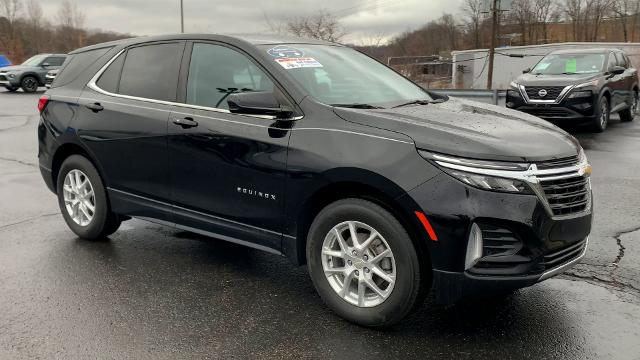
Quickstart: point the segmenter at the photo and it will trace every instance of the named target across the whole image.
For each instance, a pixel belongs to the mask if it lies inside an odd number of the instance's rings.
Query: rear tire
[[[593,131],[599,133],[603,132],[606,128],[610,117],[610,111],[609,102],[607,98],[604,96],[599,99],[597,111],[598,116],[594,119],[593,126]]]
[[[82,239],[92,240],[101,239],[114,233],[120,226],[121,220],[118,215],[111,212],[103,183],[94,165],[87,159],[80,155],[72,155],[65,160],[60,169],[57,180],[57,190],[59,206],[66,223],[72,231]]]
[[[620,118],[622,122],[628,122],[633,121],[638,112],[638,107],[640,104],[639,99],[639,95],[637,91],[634,91],[634,95],[633,93],[634,98],[633,102],[630,108],[620,111],[619,114]]]
[[[21,81],[21,87],[25,93],[33,93],[37,91],[39,86],[39,84],[38,79],[33,76],[25,76]]]
[[[398,322],[423,303],[426,281],[421,269],[417,252],[406,230],[391,213],[374,203],[366,200],[350,198],[334,202],[323,209],[314,220],[309,231],[306,250],[309,272],[314,285],[319,294],[329,308],[348,321],[364,326],[373,327],[386,327]],[[354,245],[351,229],[353,227],[359,248]],[[348,278],[348,286],[343,286]]]

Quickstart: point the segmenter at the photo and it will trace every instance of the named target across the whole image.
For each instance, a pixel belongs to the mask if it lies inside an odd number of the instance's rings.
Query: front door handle
[[[89,109],[95,113],[102,111],[105,108],[99,103],[98,102],[94,103],[86,104],[85,107]]]
[[[198,126],[198,122],[193,119],[194,118],[188,117],[184,117],[186,118],[178,118],[173,120],[173,123],[180,126],[184,129],[196,127]]]

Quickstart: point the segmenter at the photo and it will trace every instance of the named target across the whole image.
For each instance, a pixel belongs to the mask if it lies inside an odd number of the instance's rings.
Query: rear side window
[[[51,87],[56,87],[66,85],[74,80],[85,70],[107,52],[111,48],[103,48],[101,49],[92,50],[76,54],[70,55],[66,58],[64,65],[56,77]]]
[[[228,108],[226,99],[230,94],[238,92],[261,91],[273,91],[274,85],[267,75],[243,54],[224,46],[209,44],[200,43],[194,44],[190,64],[187,85],[186,103],[213,108]]]
[[[622,53],[615,52],[616,61],[617,65],[622,67],[627,68],[626,62],[624,58]]]
[[[141,46],[129,49],[127,52],[121,74],[118,91],[119,94],[151,99],[170,101],[175,101],[180,56],[183,45],[180,43],[164,43],[158,44]]]
[[[113,93],[117,93],[118,89],[118,84],[120,79],[120,75],[125,56],[121,54],[110,64],[100,77],[96,83],[98,87],[108,92]]]

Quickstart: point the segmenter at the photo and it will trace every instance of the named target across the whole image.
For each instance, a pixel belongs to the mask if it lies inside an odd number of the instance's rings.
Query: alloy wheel
[[[87,176],[80,170],[75,169],[66,174],[63,186],[64,203],[67,211],[72,220],[77,224],[81,226],[86,226],[90,224],[95,214],[95,196],[92,184]]]
[[[333,290],[346,301],[359,307],[372,307],[381,304],[390,296],[396,282],[396,264],[392,250],[382,235],[372,227],[364,223],[355,221],[347,221],[334,226],[325,237],[322,248],[322,264],[325,276]]]
[[[609,110],[608,109],[608,104],[606,100],[603,100],[601,103],[600,123],[602,128],[605,129],[608,121]]]
[[[631,109],[631,113],[632,117],[634,117],[640,113],[639,105],[640,107],[639,95],[636,91],[634,94],[634,98],[633,103]]]
[[[34,92],[37,91],[38,85],[37,80],[32,77],[27,77],[27,78],[23,80],[22,85],[25,90],[30,92]]]

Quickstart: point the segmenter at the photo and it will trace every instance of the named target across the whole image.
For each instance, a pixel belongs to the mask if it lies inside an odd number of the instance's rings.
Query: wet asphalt
[[[328,310],[314,291],[305,267],[297,267],[277,256],[138,220],[127,221],[109,240],[94,242],[81,241],[67,228],[59,212],[55,196],[47,190],[39,174],[36,155],[37,95],[0,91],[0,359],[148,358],[153,359],[199,358],[282,358],[391,359],[395,358],[492,359],[640,359],[640,119],[632,123],[620,123],[615,117],[604,134],[591,134],[579,128],[568,129],[578,136],[594,166],[595,222],[586,258],[569,273],[520,291],[505,299],[473,299],[448,307],[435,305],[430,301],[401,324],[383,331],[370,330],[345,322]]]

